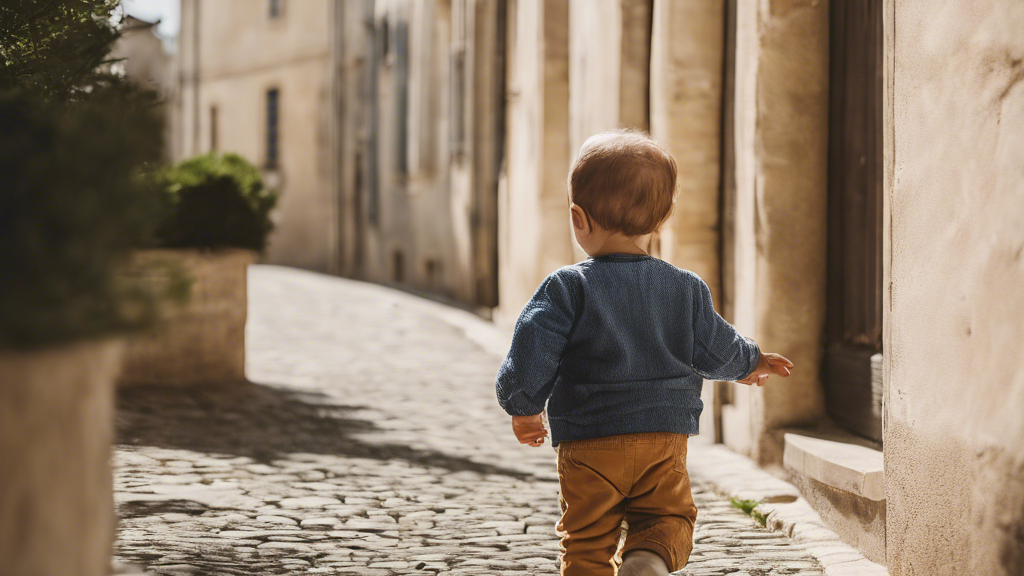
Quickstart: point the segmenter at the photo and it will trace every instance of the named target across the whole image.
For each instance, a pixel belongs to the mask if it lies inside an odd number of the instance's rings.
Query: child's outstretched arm
[[[547,434],[541,415],[556,380],[559,364],[575,319],[577,296],[573,281],[562,273],[556,272],[546,278],[529,301],[517,321],[510,349],[498,372],[496,380],[496,392],[499,404],[513,419],[513,431],[521,443],[536,447],[542,445]]]
[[[694,275],[698,287],[694,291],[693,314],[694,347],[692,365],[695,371],[707,380],[732,380],[745,384],[763,385],[769,374],[788,376],[793,363],[780,355],[771,353],[762,353],[754,341],[741,335],[715,311],[709,287],[699,276]]]

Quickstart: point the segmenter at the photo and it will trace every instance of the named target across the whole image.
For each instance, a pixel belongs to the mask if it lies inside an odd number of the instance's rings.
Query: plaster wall
[[[336,76],[334,80],[339,102],[337,134],[339,214],[339,274],[350,277],[359,277],[363,272],[365,253],[366,206],[365,195],[368,159],[369,121],[363,99],[368,87],[369,53],[369,41],[365,22],[372,6],[369,0],[342,3],[342,11],[335,13],[336,39]]]
[[[569,45],[569,118],[570,160],[574,161],[584,141],[597,132],[618,128],[633,128],[648,130],[650,98],[649,93],[652,0],[572,0],[570,4]],[[584,260],[587,256],[573,240],[574,261]]]
[[[376,34],[382,35],[386,26],[390,38],[388,52],[379,56],[376,70],[377,102],[376,137],[377,150],[378,216],[365,227],[371,237],[365,259],[365,277],[380,282],[395,282],[466,300],[472,295],[469,255],[458,247],[460,238],[468,245],[468,230],[456,222],[468,222],[468,215],[453,209],[449,175],[450,157],[450,132],[448,98],[431,96],[431,91],[445,95],[451,89],[448,64],[451,56],[451,12],[434,2],[411,2],[407,0],[375,2]],[[398,68],[399,42],[408,42],[407,73]],[[408,83],[407,102],[401,105],[400,83],[404,72]],[[400,152],[407,160],[404,170],[399,165]],[[398,39],[399,34],[407,35],[403,41]],[[404,145],[399,132],[404,130]]]
[[[499,282],[500,298],[496,321],[506,325],[513,325],[523,307],[545,276],[561,266],[572,263],[572,232],[569,224],[566,180],[569,167],[568,105],[569,91],[568,37],[569,15],[568,5],[563,0],[518,0],[510,4],[509,24],[508,109],[507,154],[503,189],[499,204]]]
[[[111,51],[109,59],[124,59],[121,64],[127,77],[147,87],[161,92],[165,91],[172,79],[170,71],[170,58],[164,49],[162,40],[154,33],[154,26],[129,16],[125,24],[122,35]]]
[[[719,236],[720,228],[719,188],[720,175],[722,66],[724,3],[696,0],[657,0],[654,5],[650,75],[650,131],[653,137],[669,148],[678,165],[678,194],[672,216],[662,229],[660,242],[661,258],[697,273],[707,282],[717,306],[720,290]]]
[[[268,184],[278,189],[281,196],[275,215],[275,226],[264,257],[266,262],[326,271],[334,268],[337,258],[337,213],[332,183],[334,173],[330,103],[332,99],[331,76],[331,3],[327,0],[285,3],[284,13],[275,19],[269,16],[266,3],[254,3],[244,0],[186,0],[182,6],[182,30],[179,61],[183,75],[182,100],[182,157],[209,152],[237,152],[261,168],[266,164],[267,89],[279,89],[279,166],[264,172]],[[216,107],[217,127],[212,128],[212,107]]]
[[[570,99],[570,143],[571,155],[574,160],[581,146],[589,136],[601,131],[620,127],[619,91],[621,72],[622,12],[620,0],[570,0],[569,71]]]
[[[650,132],[654,138],[669,148],[678,165],[677,196],[673,213],[660,232],[658,245],[660,258],[697,273],[708,283],[716,307],[721,314],[720,217],[720,171],[724,3],[695,0],[656,0],[653,5],[650,59]],[[708,382],[701,391],[705,409],[701,414],[700,431],[710,438],[715,432],[714,384]]]
[[[924,0],[889,0],[887,18],[891,18],[891,148],[885,150],[892,169],[887,190],[891,220],[887,285],[890,289],[885,340],[887,369],[884,442],[886,476],[888,568],[893,576],[962,574],[1015,575],[1024,573],[1024,349],[1024,84],[1024,4],[1011,0],[955,0],[938,5]]]
[[[816,421],[824,413],[822,391],[818,375],[823,352],[821,342],[825,311],[825,246],[827,191],[828,87],[828,2],[820,0],[738,0],[737,9],[735,133],[736,195],[733,215],[734,323],[741,332],[754,338],[765,352],[777,352],[791,359],[796,367],[790,377],[775,379],[763,388],[734,385],[734,406],[723,412],[724,439],[731,448],[749,454],[762,464],[782,462],[782,427]]]
[[[336,217],[329,208],[333,205],[330,184],[331,169],[328,142],[328,81],[326,61],[318,59],[239,75],[205,80],[200,88],[202,153],[211,150],[210,107],[217,107],[217,152],[237,152],[257,166],[264,166],[266,157],[266,92],[273,88],[279,90],[279,164],[276,170],[264,172],[267,184],[278,189],[280,196],[274,216],[275,229],[270,237],[264,258],[265,262],[326,271],[331,263],[335,249],[330,240]]]
[[[501,4],[474,0],[379,0],[372,5],[372,32],[367,38],[367,88],[357,105],[366,126],[365,151],[358,144],[349,147],[346,155],[373,154],[376,162],[363,164],[367,178],[355,180],[361,189],[348,197],[341,210],[360,214],[356,221],[355,274],[372,281],[395,284],[451,298],[472,306],[493,307],[497,284],[496,209],[502,99],[498,94],[505,74],[499,45],[505,32]]]
[[[175,160],[179,137],[179,97],[174,58],[165,51],[163,42],[154,32],[155,25],[137,19],[129,16],[124,25],[122,36],[115,44],[109,56],[110,59],[123,59],[121,65],[127,78],[157,92],[160,98],[164,123],[163,129],[164,157],[170,161]]]

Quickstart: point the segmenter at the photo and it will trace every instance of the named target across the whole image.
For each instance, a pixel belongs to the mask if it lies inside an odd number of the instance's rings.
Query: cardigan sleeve
[[[707,380],[740,380],[752,373],[760,360],[760,349],[754,341],[739,334],[734,327],[721,317],[714,309],[710,290],[705,282],[694,273],[697,286],[693,294],[693,332],[694,340],[692,366],[697,373]]]
[[[519,317],[515,327],[510,349],[498,372],[496,379],[496,392],[499,404],[509,414],[515,416],[535,415],[542,412],[554,386],[562,356],[575,320],[578,298],[576,283],[570,273],[560,270],[549,275],[539,286]]]

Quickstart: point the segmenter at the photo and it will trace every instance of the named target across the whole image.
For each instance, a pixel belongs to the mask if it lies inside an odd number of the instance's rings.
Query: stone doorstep
[[[688,448],[687,468],[690,476],[713,487],[717,492],[739,499],[761,501],[755,510],[766,515],[766,524],[769,529],[783,533],[805,548],[822,566],[826,576],[889,576],[886,568],[867,559],[857,550],[840,540],[837,534],[828,528],[819,516],[793,485],[770,474],[748,458],[732,451],[722,445],[693,439]]]
[[[864,446],[800,435],[792,433],[785,433],[784,466],[795,473],[811,478],[832,487],[875,501],[882,501],[886,499],[884,478],[883,453]]]

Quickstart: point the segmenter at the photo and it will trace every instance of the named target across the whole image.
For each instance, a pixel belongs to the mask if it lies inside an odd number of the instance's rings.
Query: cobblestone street
[[[443,317],[441,305],[380,287],[276,267],[256,266],[250,270],[250,322],[248,332],[248,374],[252,384],[213,390],[137,388],[120,392],[115,457],[115,499],[120,518],[116,559],[152,574],[268,575],[273,574],[557,574],[557,478],[553,450],[520,447],[494,397],[493,378],[501,358],[466,332],[477,321],[461,311],[448,311],[464,319],[464,326]],[[679,574],[753,576],[824,573],[809,553],[780,534],[763,529],[705,484],[693,484],[699,512],[692,562]]]

